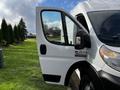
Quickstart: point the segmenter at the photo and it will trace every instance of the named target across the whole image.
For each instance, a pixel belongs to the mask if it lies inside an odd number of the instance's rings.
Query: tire
[[[80,78],[77,76],[79,76],[78,73],[76,75],[76,71],[73,72],[69,81],[69,88],[68,86],[67,90],[103,90],[103,87],[99,78],[91,71],[93,73],[85,73],[82,69],[80,74],[80,70],[79,69]]]
[[[67,90],[79,90],[80,80],[78,76],[75,71],[74,71],[71,76],[70,81],[69,79],[69,84]]]
[[[80,87],[79,85],[79,90],[97,90],[99,89],[95,89],[95,86],[91,78],[87,75],[83,75],[81,78]]]

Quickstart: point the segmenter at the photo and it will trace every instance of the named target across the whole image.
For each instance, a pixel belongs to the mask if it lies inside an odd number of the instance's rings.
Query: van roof
[[[87,12],[95,11],[106,10],[120,10],[120,0],[86,0],[88,1],[84,1],[77,4],[73,9],[72,11],[71,9],[71,14],[73,15],[77,15],[75,14],[80,13],[80,11]]]

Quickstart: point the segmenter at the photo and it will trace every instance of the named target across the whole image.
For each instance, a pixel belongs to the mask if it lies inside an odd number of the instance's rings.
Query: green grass
[[[4,52],[4,64],[5,64],[4,68],[0,69],[0,90],[65,90],[65,87],[62,86],[52,85],[45,84],[44,80],[43,82],[42,74],[40,68],[38,56],[37,51],[35,39],[28,39],[23,43],[19,45],[13,46],[15,45],[11,45],[10,47],[4,49],[3,54]]]

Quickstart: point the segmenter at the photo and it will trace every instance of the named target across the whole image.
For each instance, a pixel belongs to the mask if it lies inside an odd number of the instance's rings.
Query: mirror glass
[[[76,37],[76,42],[75,40],[76,43],[74,44],[79,45],[81,44],[81,37],[79,36],[80,37]]]

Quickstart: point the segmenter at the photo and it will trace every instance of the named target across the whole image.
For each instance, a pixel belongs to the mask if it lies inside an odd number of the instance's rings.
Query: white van
[[[115,8],[114,5],[101,4],[97,2],[87,1],[84,2],[78,5],[72,11],[72,15],[76,16],[76,20],[75,18],[61,9],[52,8],[48,7],[37,7],[36,10],[36,23],[37,43],[39,55],[40,63],[44,80],[48,83],[61,85],[70,86],[72,90],[120,90],[120,10],[119,5],[115,4]]]

